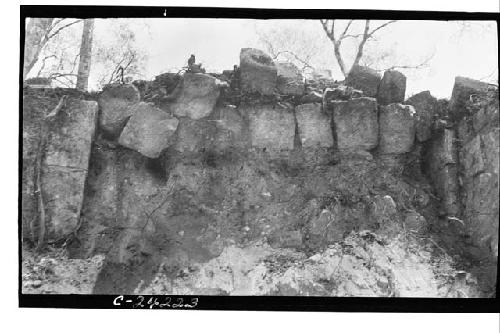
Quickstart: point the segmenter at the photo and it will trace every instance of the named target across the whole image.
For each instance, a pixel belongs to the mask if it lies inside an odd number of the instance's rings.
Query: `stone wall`
[[[458,92],[453,94],[466,101],[454,101],[455,106],[464,108],[465,115],[458,123],[459,163],[460,161],[459,178],[461,189],[461,200],[463,211],[463,216],[467,231],[471,236],[475,244],[497,257],[498,253],[499,193],[499,120],[498,90],[487,93],[474,91],[477,95],[477,100],[471,100],[465,97],[461,97]],[[455,90],[459,89],[457,82]]]
[[[325,77],[305,81],[293,66],[275,62],[260,50],[242,49],[240,67],[220,74],[185,73],[159,76],[155,81],[137,84],[109,85],[96,97],[98,102],[71,100],[50,138],[45,154],[44,192],[50,203],[47,207],[51,241],[67,237],[77,231],[82,242],[76,251],[83,257],[98,252],[109,253],[108,265],[150,264],[160,257],[183,259],[188,254],[196,260],[206,260],[220,254],[229,241],[244,241],[264,237],[273,247],[317,248],[340,240],[352,230],[371,229],[389,234],[409,230],[418,234],[424,231],[435,218],[426,178],[420,174],[421,160],[447,218],[462,220],[475,243],[498,255],[498,91],[495,104],[480,100],[473,111],[465,101],[486,95],[488,91],[483,84],[461,78],[457,79],[447,117],[442,117],[442,104],[426,91],[405,99],[406,78],[400,72],[388,71],[384,75],[365,67],[355,67],[344,84]],[[23,167],[23,225],[27,231],[34,214],[33,193],[33,167]],[[22,160],[32,161],[36,140],[27,136]],[[27,98],[23,111],[28,112],[37,104]],[[401,174],[406,171],[405,177],[415,180],[419,186],[410,185]],[[29,129],[35,120],[22,125]]]
[[[499,151],[498,89],[483,82],[461,77],[456,77],[451,99],[443,119],[435,120],[430,134],[424,136],[425,130],[420,137],[431,137],[426,146],[426,166],[429,177],[433,180],[437,195],[442,199],[444,212],[453,223],[463,227],[462,232],[471,239],[472,244],[481,250],[475,255],[478,259],[490,256],[498,257],[498,231],[499,209],[498,181]],[[420,108],[433,108],[437,105],[428,95],[425,102],[420,96],[416,104]]]

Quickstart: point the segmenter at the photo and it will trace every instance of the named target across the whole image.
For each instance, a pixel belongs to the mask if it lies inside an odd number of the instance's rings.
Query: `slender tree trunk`
[[[91,65],[92,43],[94,23],[94,19],[85,19],[84,22],[80,52],[80,58],[78,72],[76,87],[79,90],[86,91],[88,88],[88,81],[90,70]]]
[[[30,18],[26,31],[25,38],[24,56],[23,73],[23,80],[25,79],[35,64],[42,49],[48,40],[47,35],[52,27],[53,18]]]

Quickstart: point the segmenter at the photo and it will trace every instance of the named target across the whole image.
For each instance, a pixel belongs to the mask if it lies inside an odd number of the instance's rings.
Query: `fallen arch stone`
[[[383,154],[401,154],[409,152],[412,149],[415,137],[415,109],[410,105],[404,105],[396,103],[385,106],[380,106],[379,123],[380,138],[379,145],[379,151]]]
[[[178,94],[175,100],[169,107],[170,111],[177,117],[188,117],[192,119],[200,119],[206,117],[212,113],[220,93],[216,78],[208,74],[196,73],[186,73],[173,94]]]
[[[270,95],[274,94],[277,84],[277,68],[271,57],[262,51],[257,49],[249,48],[242,48],[240,54],[240,64],[241,86],[241,90],[245,93],[259,93],[263,95]]]
[[[369,150],[374,148],[378,145],[379,127],[377,117],[377,104],[375,98],[364,97],[343,101],[335,101],[332,103],[333,109],[333,122],[337,139],[337,144],[339,149],[354,150]]]
[[[321,109],[321,105],[316,103],[310,103],[308,104],[303,104],[296,107],[295,113],[297,121],[298,129],[302,147],[332,147],[334,143],[331,125],[331,117],[323,113]]]
[[[150,158],[157,158],[163,150],[172,144],[171,138],[177,128],[179,121],[164,111],[147,103],[142,102],[131,107],[133,114],[121,134],[118,142],[123,146],[137,151],[143,155]]]
[[[128,119],[133,113],[132,106],[140,101],[140,92],[133,84],[112,84],[105,87],[99,97],[98,101],[100,110],[99,121],[99,126],[103,131],[114,139],[119,136]]]

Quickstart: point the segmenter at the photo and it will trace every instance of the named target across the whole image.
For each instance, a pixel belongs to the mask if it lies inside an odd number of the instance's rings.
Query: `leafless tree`
[[[382,29],[396,22],[395,20],[388,21],[379,25],[374,28],[370,28],[370,20],[365,20],[364,27],[362,33],[353,33],[351,30],[354,20],[349,20],[343,29],[340,29],[340,33],[336,29],[336,20],[321,19],[320,21],[323,29],[326,35],[333,45],[335,57],[342,73],[346,78],[353,66],[358,65],[363,56],[364,49],[367,42],[371,39],[373,39],[375,34]],[[351,38],[357,41],[357,45],[354,60],[351,66],[347,67],[343,55],[341,51],[342,43],[346,40]]]
[[[26,31],[25,46],[23,73],[23,80],[25,79],[38,60],[41,52],[49,41],[56,36],[63,30],[82,21],[79,19],[75,20],[67,19],[43,18],[30,18],[28,24]],[[45,57],[44,61],[48,59]]]

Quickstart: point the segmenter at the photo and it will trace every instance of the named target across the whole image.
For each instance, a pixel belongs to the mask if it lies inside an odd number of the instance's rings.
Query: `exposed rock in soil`
[[[274,249],[264,244],[258,243],[242,247],[232,246],[226,247],[220,256],[205,263],[189,266],[187,274],[169,272],[164,265],[151,283],[138,287],[135,292],[141,294],[182,294],[312,296],[350,296],[367,297],[371,296],[394,297],[478,297],[477,281],[469,274],[453,270],[451,258],[444,256],[432,259],[432,246],[425,247],[410,239],[398,239],[386,242],[373,233],[362,232],[348,237],[341,242],[333,244],[325,250],[310,256],[290,249]]]

